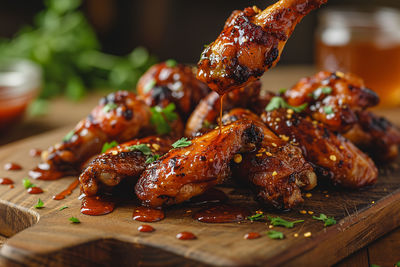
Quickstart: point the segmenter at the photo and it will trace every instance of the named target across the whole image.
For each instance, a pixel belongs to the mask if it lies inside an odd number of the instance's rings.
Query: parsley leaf
[[[334,114],[334,112],[332,106],[326,106],[322,109],[324,109],[325,114],[330,115],[330,114]]]
[[[78,218],[74,217],[70,217],[69,220],[70,221],[73,223],[77,224],[81,222],[80,221]]]
[[[44,203],[43,202],[39,197],[38,202],[34,207],[34,208],[39,209],[43,208],[44,207]]]
[[[313,216],[312,218],[316,220],[319,220],[324,222],[324,225],[325,227],[330,226],[336,224],[336,219],[335,221],[334,217],[328,217],[324,214],[320,214],[319,217]]]
[[[159,159],[160,157],[161,156],[156,154],[151,156],[150,156],[146,159],[145,164],[149,164]]]
[[[178,140],[174,143],[172,145],[173,148],[183,148],[188,146],[191,145],[192,142],[190,140],[186,140],[188,139],[184,137]]]
[[[119,106],[116,103],[110,102],[108,103],[104,106],[102,110],[103,110],[104,113],[108,113],[108,112],[113,110],[117,108]]]
[[[265,218],[265,215],[261,212],[262,213],[257,213],[251,216],[248,216],[247,219],[251,221],[257,221],[261,220]]]
[[[296,112],[299,113],[303,111],[308,105],[308,103],[305,103],[297,107],[289,105],[282,97],[278,96],[274,96],[266,107],[265,110],[268,112],[272,111],[276,109],[283,108],[291,109]]]
[[[138,150],[139,151],[143,153],[143,154],[148,156],[152,154],[151,149],[145,144],[140,144],[136,145],[130,146],[127,148],[132,151]]]
[[[68,206],[64,206],[60,208],[59,211],[61,211],[68,208]]]
[[[23,186],[26,188],[24,189],[28,189],[32,187],[34,187],[37,185],[32,184],[30,180],[28,179],[24,179],[22,180]]]
[[[104,144],[103,145],[101,153],[105,153],[108,150],[119,145],[118,142],[116,142],[115,140],[109,143],[107,142]]]
[[[151,89],[155,88],[154,87],[157,83],[155,79],[152,79],[148,81],[144,87],[144,89],[143,87],[145,93],[148,93]]]
[[[326,86],[324,87],[320,87],[315,90],[310,94],[308,95],[311,97],[315,100],[319,99],[322,94],[323,94],[327,95],[332,93],[332,88],[330,86]]]
[[[170,103],[167,107],[163,108],[156,106],[151,108],[151,113],[152,113],[150,121],[156,128],[157,133],[161,135],[169,133],[171,130],[171,126],[167,123],[177,119],[178,115],[174,112],[175,108],[175,104],[174,103]]]
[[[293,228],[294,226],[294,224],[304,222],[304,220],[300,220],[292,221],[291,222],[283,219],[279,217],[275,217],[268,216],[268,218],[273,226],[283,226],[287,228]]]
[[[267,232],[268,237],[272,239],[284,239],[284,234],[281,232],[273,230],[271,230]]]
[[[165,61],[166,66],[169,67],[174,67],[178,64],[177,63],[174,59],[167,59],[169,60]]]
[[[71,140],[71,139],[74,135],[75,134],[74,130],[72,130],[66,134],[63,139],[63,142],[67,142]]]

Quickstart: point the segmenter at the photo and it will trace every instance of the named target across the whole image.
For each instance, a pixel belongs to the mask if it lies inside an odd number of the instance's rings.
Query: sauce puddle
[[[79,184],[79,180],[77,179],[76,179],[69,185],[67,189],[58,194],[53,196],[53,200],[60,200],[65,199],[66,196],[71,195],[74,189],[76,189]]]
[[[3,177],[5,178],[0,178],[0,184],[3,185],[10,185],[14,184],[14,181],[9,178]]]
[[[250,239],[248,240],[260,238],[261,236],[262,235],[256,232],[251,232],[249,233],[248,233],[244,235],[244,239]]]
[[[82,214],[95,216],[104,215],[110,213],[114,210],[115,206],[115,202],[108,198],[103,198],[99,196],[95,196],[91,197],[86,196],[82,198],[81,211]]]
[[[165,214],[163,210],[159,209],[155,209],[141,206],[141,207],[136,207],[133,213],[133,220],[135,220],[143,222],[154,222],[159,221],[165,218]]]
[[[193,240],[198,238],[193,234],[194,233],[189,232],[181,232],[176,235],[176,238],[180,240]]]
[[[52,170],[48,164],[46,163],[40,163],[42,164],[38,164],[38,166],[29,172],[29,176],[34,179],[45,180],[55,180],[60,178],[64,176],[66,174],[64,173],[56,170]]]
[[[10,163],[7,163],[4,165],[4,169],[7,170],[11,170],[13,171],[20,170],[23,168],[20,165],[15,163],[9,162]]]
[[[26,191],[30,194],[39,194],[43,193],[43,190],[39,187],[31,187]]]
[[[250,215],[250,211],[246,208],[228,205],[217,205],[219,206],[214,206],[210,208],[203,209],[197,212],[193,216],[193,218],[201,222],[208,223],[227,223],[243,221]]]
[[[148,225],[142,225],[138,227],[138,231],[141,232],[145,232],[147,233],[155,231],[155,230],[152,226]]]

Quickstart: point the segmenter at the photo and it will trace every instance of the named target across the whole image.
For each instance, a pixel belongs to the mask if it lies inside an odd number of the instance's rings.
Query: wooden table
[[[102,94],[96,93],[88,96],[80,102],[72,102],[62,98],[54,99],[50,104],[47,115],[39,117],[31,117],[27,116],[23,122],[0,136],[0,145],[2,145],[47,131],[71,125],[71,127],[91,110],[96,104]],[[362,267],[374,264],[381,266],[393,266],[396,262],[400,261],[400,228],[398,228],[338,263],[336,266],[358,266]],[[263,78],[263,88],[267,90],[277,90],[281,88],[288,88],[300,78],[314,73],[314,68],[309,66],[281,66],[266,74]],[[400,109],[392,109],[390,110],[377,110],[377,113],[383,113],[390,119],[400,123]],[[0,248],[6,240],[4,237],[0,236]]]

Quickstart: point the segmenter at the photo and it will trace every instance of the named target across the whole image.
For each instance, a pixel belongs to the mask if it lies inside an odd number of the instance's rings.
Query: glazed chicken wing
[[[230,174],[230,162],[236,153],[255,150],[258,144],[262,141],[263,137],[261,129],[248,120],[241,120],[222,127],[221,132],[214,130],[196,138],[192,139],[191,144],[186,147],[174,149],[166,154],[157,161],[150,164],[142,174],[135,188],[136,194],[143,204],[153,207],[160,207],[180,203],[203,193],[208,189],[223,182]]]
[[[289,144],[277,136],[267,128],[261,120],[261,118],[247,110],[241,109],[233,109],[223,117],[223,122],[231,121],[235,121],[239,119],[247,119],[259,124],[263,131],[264,138],[261,146],[257,151],[241,154],[242,160],[235,160],[232,168],[232,172],[235,178],[240,181],[245,181],[256,193],[256,198],[265,203],[276,208],[283,208],[288,209],[292,208],[303,201],[300,188],[310,190],[316,186],[317,179],[312,166],[304,159],[301,149]]]
[[[215,92],[211,92],[203,99],[202,99],[190,116],[186,124],[185,133],[186,136],[195,136],[199,133],[205,132],[216,127],[212,127],[217,123],[217,119],[220,114],[220,109],[221,105],[220,96]],[[260,93],[261,85],[260,81],[253,82],[244,88],[234,90],[223,96],[222,105],[223,103],[222,111],[224,112],[235,107],[241,107],[246,108],[257,100]]]
[[[234,89],[241,88],[250,82],[256,80],[267,70],[273,67],[279,60],[282,51],[289,37],[300,20],[312,10],[317,8],[328,0],[281,0],[262,11],[256,7],[247,8],[242,11],[235,11],[227,21],[223,30],[216,40],[205,49],[198,64],[197,78],[207,83],[209,87],[221,95]]]
[[[279,109],[269,112],[265,112],[260,116],[270,129],[278,135],[286,139],[292,144],[301,147],[304,156],[310,163],[314,164],[318,173],[331,179],[333,183],[346,187],[357,188],[375,183],[377,179],[378,173],[377,169],[373,161],[350,142],[342,136],[334,134],[321,124],[308,118],[304,118],[299,116],[290,109]]]
[[[398,155],[398,148],[400,144],[400,130],[384,118],[376,115],[368,111],[357,111],[358,119],[358,123],[349,131],[345,135],[349,140],[366,152],[375,160],[381,162],[389,162],[394,160]]]
[[[350,129],[358,120],[356,112],[378,104],[379,98],[375,92],[365,87],[363,80],[354,74],[348,73],[322,71],[313,76],[301,79],[295,86],[285,92],[284,96],[289,105],[295,106],[299,106],[307,103],[307,107],[304,111],[314,119],[322,123],[331,130],[337,132],[344,133]]]
[[[85,195],[90,196],[96,195],[102,192],[107,191],[116,186],[124,179],[130,179],[130,184],[135,184],[137,179],[151,160],[168,152],[171,148],[172,141],[168,138],[162,138],[155,136],[151,136],[140,139],[138,139],[127,142],[109,150],[95,158],[82,173],[79,178],[81,190]],[[137,145],[145,145],[148,149],[141,147]]]
[[[178,112],[182,119],[186,120],[189,115],[200,101],[203,98],[209,93],[210,89],[202,82],[196,79],[194,71],[192,67],[168,61],[153,66],[140,78],[137,87],[138,96],[143,99],[146,104],[150,106],[156,106],[165,107],[171,103],[175,104]]]
[[[88,117],[79,122],[75,129],[66,135],[62,142],[51,147],[42,153],[42,160],[50,166],[50,168],[66,172],[79,170],[82,163],[92,156],[97,154],[101,151],[102,147],[105,142],[115,140],[119,142],[123,142],[131,139],[137,136],[144,128],[149,127],[151,114],[150,109],[143,101],[137,99],[135,94],[125,91],[120,91],[111,94],[101,99],[99,105],[94,108]]]

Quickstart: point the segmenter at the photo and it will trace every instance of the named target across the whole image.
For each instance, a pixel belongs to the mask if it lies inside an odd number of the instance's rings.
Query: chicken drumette
[[[234,11],[226,22],[223,30],[216,40],[209,45],[203,52],[198,67],[197,77],[201,80],[207,83],[209,87],[221,95],[234,89],[241,88],[250,82],[257,80],[264,72],[272,67],[278,62],[283,49],[288,39],[296,26],[304,16],[327,1],[328,0],[281,0],[262,11],[256,7],[248,7],[242,11]]]

